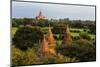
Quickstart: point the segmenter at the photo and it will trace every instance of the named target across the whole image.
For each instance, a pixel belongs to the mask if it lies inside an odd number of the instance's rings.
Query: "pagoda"
[[[52,33],[50,25],[49,26],[47,36],[48,37],[46,37],[48,42],[49,50],[51,54],[56,54],[55,50],[56,46],[56,41],[53,36],[53,33]]]
[[[49,26],[47,36],[48,43],[49,45],[53,45],[53,47],[56,43],[56,41],[53,36],[53,33],[52,33],[50,25]]]
[[[50,25],[49,26],[48,32],[46,38],[44,35],[42,42],[41,42],[39,51],[41,56],[56,55],[54,54],[56,54],[55,47],[56,49],[56,41],[53,36],[53,33],[52,33]]]
[[[71,33],[69,29],[69,25],[67,23],[67,27],[66,32],[64,36],[64,38],[62,44],[66,46],[68,44],[72,42],[72,37]]]
[[[39,52],[41,53],[41,57],[43,55],[48,55],[48,51],[49,47],[48,49],[48,43],[45,37],[45,34],[42,41],[41,45],[40,43],[40,47]]]
[[[38,20],[45,19],[45,16],[43,16],[41,10],[40,11],[38,16],[36,16],[37,21]]]

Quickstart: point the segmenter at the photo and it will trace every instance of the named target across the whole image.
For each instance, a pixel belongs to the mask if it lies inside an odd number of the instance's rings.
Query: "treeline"
[[[56,20],[53,19],[49,20],[48,19],[42,20],[38,20],[31,18],[25,18],[19,19],[13,18],[12,21],[12,27],[16,27],[25,26],[36,26],[45,27],[49,26],[49,24],[52,26],[63,25],[61,24],[65,25],[70,24],[68,25],[72,28],[80,28],[89,29],[89,33],[95,34],[96,32],[96,22],[95,21],[91,21],[87,20],[89,21],[75,20],[64,19],[60,20],[62,19]]]

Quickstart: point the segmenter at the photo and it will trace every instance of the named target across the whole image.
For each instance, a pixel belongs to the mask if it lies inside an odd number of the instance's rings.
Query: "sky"
[[[52,19],[50,18],[56,19],[58,19],[61,18],[59,19],[68,18],[71,20],[95,20],[95,7],[93,6],[85,6],[73,5],[69,5],[55,4],[40,3],[26,2],[12,2],[12,18],[34,18],[38,15],[40,10],[41,10],[43,15],[48,19]]]

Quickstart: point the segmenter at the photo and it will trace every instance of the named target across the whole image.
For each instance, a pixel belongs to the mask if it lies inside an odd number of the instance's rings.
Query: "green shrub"
[[[78,33],[82,32],[79,30],[70,30],[70,32]]]
[[[87,34],[89,33],[80,33],[79,36],[80,34],[80,38],[84,39],[91,40],[91,37]]]
[[[12,48],[12,66],[23,65],[37,64],[40,64],[40,60],[38,56],[37,55],[36,50],[35,52],[34,48],[30,48],[32,49],[29,48],[28,50],[24,51],[21,51],[21,50],[17,48],[13,45]]]
[[[24,60],[23,57],[24,57],[24,53],[19,49],[14,46],[16,45],[12,45],[12,54],[11,52],[12,56],[12,66],[17,65],[21,65],[22,64],[22,60]]]
[[[27,50],[25,49],[29,48],[33,47],[35,43],[39,43],[39,40],[41,40],[43,36],[43,33],[41,29],[39,28],[26,27],[22,27],[17,30],[15,36],[14,34],[13,42],[17,48],[21,49],[22,50]]]
[[[66,57],[60,54],[56,54],[58,55],[52,55],[47,57],[42,61],[44,65],[45,64],[51,63],[49,64],[54,63],[59,63],[72,62],[78,62],[79,60],[78,59],[74,57],[75,58]]]
[[[24,60],[23,58],[22,63],[24,65],[36,64],[40,64],[40,60],[37,54],[37,53],[34,48],[28,48],[28,50],[24,52],[24,58],[23,56]]]
[[[75,40],[79,40],[81,38],[78,36],[72,36],[72,38],[75,42]]]
[[[67,56],[72,58],[75,57],[80,59],[80,61],[92,61],[96,60],[96,50],[93,44],[89,41],[84,39],[81,39],[71,44],[66,46],[67,47],[59,47],[57,48],[57,52],[63,54],[61,55]]]
[[[56,24],[53,28],[53,30],[52,28],[53,33],[58,34],[64,34],[66,30],[66,25],[62,24]]]

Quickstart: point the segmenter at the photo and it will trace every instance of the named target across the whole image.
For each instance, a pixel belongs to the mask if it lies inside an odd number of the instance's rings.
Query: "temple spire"
[[[42,16],[42,13],[40,9],[39,16]]]
[[[38,20],[42,19],[46,19],[46,17],[42,15],[42,11],[40,9],[38,16],[36,16],[37,21]]]

